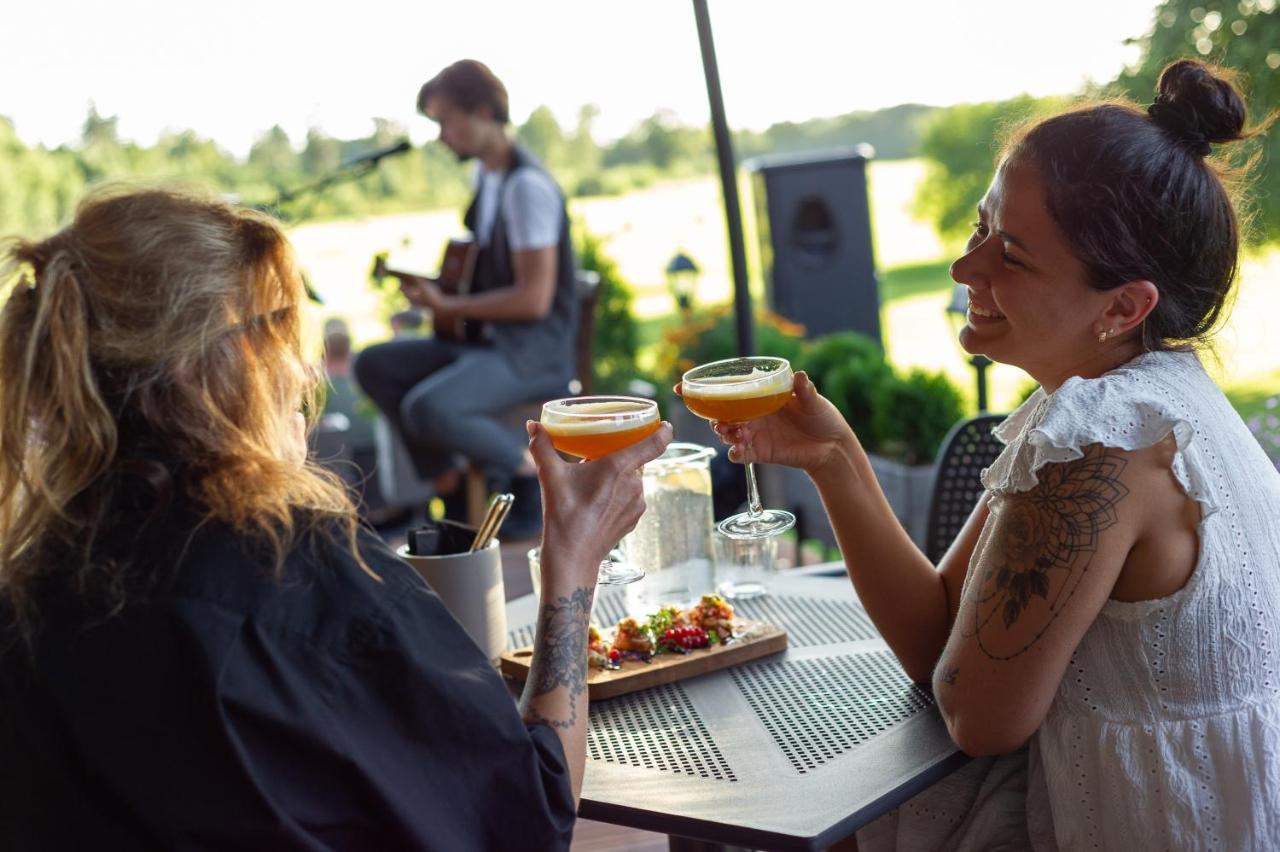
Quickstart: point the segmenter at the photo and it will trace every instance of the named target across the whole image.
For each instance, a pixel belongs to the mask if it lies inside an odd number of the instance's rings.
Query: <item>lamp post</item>
[[[682,252],[677,252],[670,260],[665,270],[667,285],[681,313],[687,316],[691,310],[693,302],[693,298],[700,275],[700,269],[692,259]]]
[[[959,332],[965,323],[968,307],[967,287],[962,284],[955,284],[950,302],[946,308],[946,313],[954,335],[958,337]],[[984,355],[974,354],[968,359],[976,374],[977,406],[979,413],[987,412],[988,408],[986,370],[993,362]]]

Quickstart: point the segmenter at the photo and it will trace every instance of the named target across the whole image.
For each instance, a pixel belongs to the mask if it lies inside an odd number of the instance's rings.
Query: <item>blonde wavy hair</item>
[[[81,591],[95,584],[115,591],[114,607],[124,605],[122,576],[130,560],[95,560],[95,546],[125,511],[126,478],[160,458],[162,490],[177,486],[203,516],[269,545],[277,573],[304,528],[328,519],[355,550],[357,522],[351,500],[337,478],[311,463],[290,459],[286,448],[299,411],[316,413],[321,377],[302,355],[300,308],[305,291],[289,243],[276,223],[264,215],[188,190],[117,187],[96,191],[81,202],[70,225],[46,240],[13,240],[0,258],[0,291],[12,289],[0,317],[0,589],[25,635],[38,619],[37,584],[56,575]],[[75,554],[70,565],[47,554]]]

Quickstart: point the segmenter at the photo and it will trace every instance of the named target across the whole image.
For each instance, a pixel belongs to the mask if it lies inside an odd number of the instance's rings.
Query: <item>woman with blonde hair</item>
[[[529,429],[546,496],[543,594],[534,671],[518,711],[497,674],[418,576],[357,523],[350,498],[335,479],[305,459],[304,411],[313,412],[318,376],[301,353],[302,287],[287,240],[273,221],[250,211],[184,191],[114,189],[86,198],[68,227],[46,240],[13,242],[3,271],[10,294],[0,317],[0,651],[0,847],[85,849],[105,841],[129,846],[289,848],[564,848],[570,839],[584,763],[586,631],[597,563],[644,510],[637,468],[663,450],[669,431],[598,464],[562,463],[534,423]]]

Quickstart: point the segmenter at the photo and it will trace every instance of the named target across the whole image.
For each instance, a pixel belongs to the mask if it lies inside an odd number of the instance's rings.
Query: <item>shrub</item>
[[[814,342],[800,364],[810,375],[821,393],[833,403],[849,423],[867,450],[909,464],[929,464],[952,425],[965,415],[960,392],[945,374],[914,370],[901,377],[886,360],[880,347],[870,338],[854,332],[842,332],[825,336]]]
[[[910,465],[930,463],[934,459],[943,440],[952,426],[965,415],[960,394],[946,375],[940,372],[931,373],[920,369],[914,369],[904,376],[894,375],[876,389],[872,416],[875,444],[880,452]]]
[[[633,380],[641,379],[652,383],[652,377],[646,376],[636,365],[638,342],[636,323],[633,314],[634,295],[630,287],[622,278],[616,262],[604,252],[604,239],[588,232],[580,223],[576,223],[578,266],[583,269],[596,272],[600,276],[593,341],[592,380],[594,393],[605,394],[628,393]]]
[[[875,405],[874,396],[880,386],[891,379],[893,374],[881,348],[870,337],[854,332],[841,332],[827,335],[815,341],[805,356],[801,358],[800,368],[806,371],[821,393],[835,405],[861,439],[870,442],[874,433],[872,414]]]
[[[678,324],[664,331],[658,354],[658,374],[668,377],[668,385],[678,381],[684,372],[698,365],[735,357],[738,353],[735,315],[731,304],[723,304],[704,309],[695,310]],[[805,348],[804,327],[767,310],[757,311],[754,328],[756,351],[761,354],[788,359],[794,366],[800,359]]]
[[[851,426],[867,450],[910,464],[930,463],[951,426],[964,416],[961,394],[944,374],[914,370],[900,377],[887,361],[880,346],[868,336],[853,332],[832,333],[806,344],[802,327],[770,312],[760,313],[756,325],[756,347],[759,352],[788,359],[797,370],[806,370],[822,395],[829,398]],[[732,307],[724,305],[695,313],[665,333],[657,371],[675,383],[686,370],[703,363],[734,357],[737,350]]]

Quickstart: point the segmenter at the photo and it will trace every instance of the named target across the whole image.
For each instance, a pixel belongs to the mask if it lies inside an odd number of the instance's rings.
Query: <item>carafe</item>
[[[626,586],[626,604],[629,615],[644,616],[667,604],[686,605],[713,588],[712,532],[714,524],[709,460],[717,454],[715,449],[688,443],[675,442],[669,445],[662,456],[644,466],[643,475],[646,510],[635,528],[624,540],[624,548],[628,561],[633,561],[645,570],[645,578]]]

